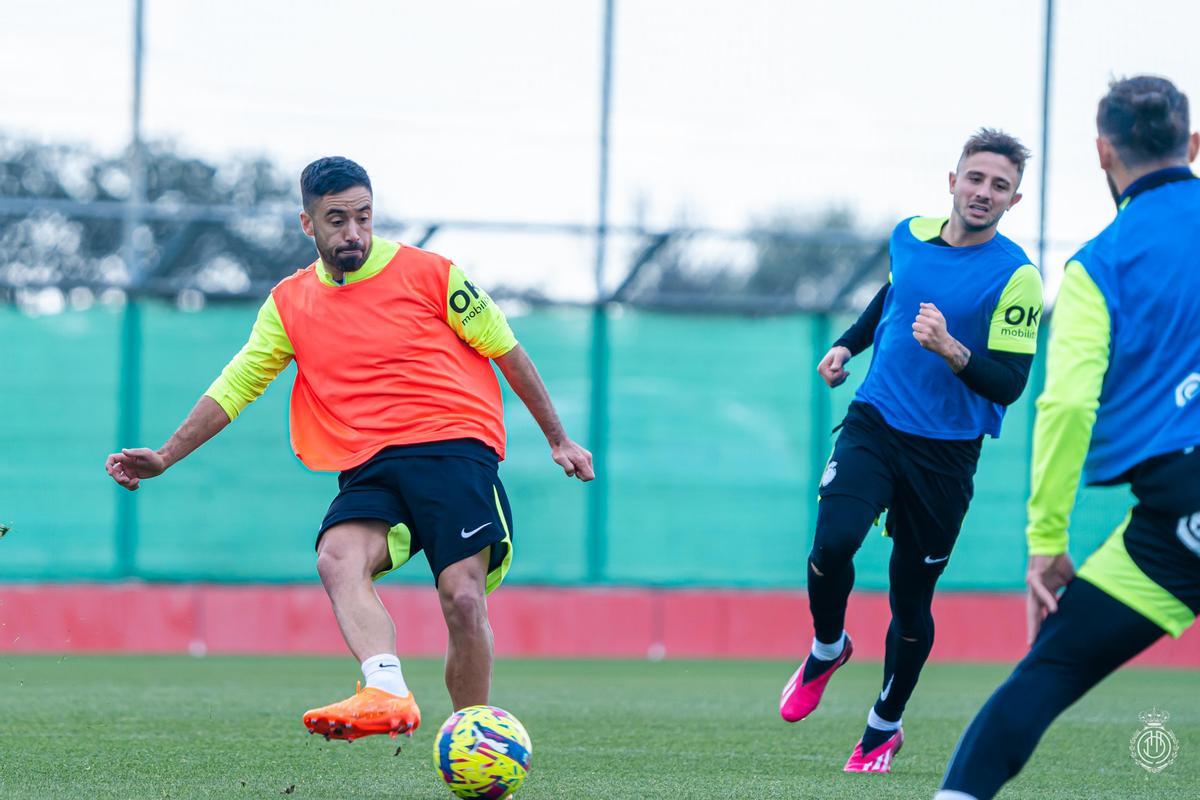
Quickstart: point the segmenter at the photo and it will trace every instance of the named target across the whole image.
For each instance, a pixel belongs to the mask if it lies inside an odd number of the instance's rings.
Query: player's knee
[[[836,495],[822,499],[818,506],[818,514],[815,535],[810,560],[822,573],[829,575],[837,572],[852,560],[865,538],[877,513],[871,505],[857,498]]]
[[[929,603],[921,602],[899,602],[893,591],[892,602],[892,620],[901,639],[907,642],[932,642],[934,638],[934,613]]]
[[[326,549],[318,554],[316,566],[319,577],[326,586],[337,581],[344,569],[344,563],[337,553]]]
[[[904,641],[909,643],[932,642],[933,638],[933,619],[928,613],[918,613],[911,615],[894,615],[898,636]]]
[[[322,541],[317,560],[317,571],[323,583],[327,585],[351,578],[357,578],[369,573],[367,566],[368,559],[366,553],[352,542],[342,539],[325,537]]]
[[[445,619],[449,627],[465,629],[475,627],[486,618],[486,603],[483,589],[470,584],[461,583],[453,586],[439,586],[439,598]]]
[[[909,643],[916,643],[926,640],[926,632],[924,626],[918,622],[911,620],[904,621],[900,618],[894,617],[896,628],[896,633],[902,641]]]
[[[811,551],[808,558],[810,574],[820,577],[829,576],[838,572],[850,563],[858,547],[849,546],[843,541],[835,541],[828,543],[816,543]]]

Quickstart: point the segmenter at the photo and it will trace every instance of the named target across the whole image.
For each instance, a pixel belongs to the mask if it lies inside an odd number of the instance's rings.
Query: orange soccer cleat
[[[420,711],[411,692],[403,697],[372,687],[363,689],[360,681],[353,696],[340,702],[306,712],[302,720],[311,733],[324,735],[328,739],[343,739],[349,741],[369,735],[387,733],[393,738],[402,733],[410,735],[420,726]]]

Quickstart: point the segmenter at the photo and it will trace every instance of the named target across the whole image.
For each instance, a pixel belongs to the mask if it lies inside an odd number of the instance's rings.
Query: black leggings
[[[1061,597],[1058,611],[1047,618],[1032,649],[982,708],[963,735],[945,773],[942,788],[961,792],[982,800],[990,800],[1008,780],[1017,775],[1032,754],[1045,730],[1059,714],[1128,660],[1147,649],[1165,633],[1160,627],[1082,578],[1074,580]]]
[[[890,587],[889,596],[892,618],[887,635],[882,692],[875,705],[876,714],[887,720],[898,721],[915,688],[920,672],[931,650],[934,637],[934,623],[931,607],[935,585],[945,566],[945,560],[929,565],[918,548],[906,545],[903,539],[893,541],[893,550],[889,566]],[[851,496],[835,495],[823,497],[819,505],[816,535],[808,566],[808,591],[816,639],[828,643],[836,641],[843,631],[847,602],[854,580],[853,557],[869,532],[878,512],[870,503]]]

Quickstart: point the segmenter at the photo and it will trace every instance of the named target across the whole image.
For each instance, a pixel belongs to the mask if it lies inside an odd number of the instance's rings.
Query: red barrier
[[[315,585],[257,586],[108,584],[75,585],[0,585],[0,652],[49,653],[82,652],[346,653],[323,589]],[[514,586],[500,590],[488,600],[498,654],[509,656],[680,657],[755,657],[796,659],[806,650],[811,636],[806,597],[802,592],[639,588],[557,588]],[[938,635],[933,660],[1016,662],[1024,652],[1024,599],[1012,594],[940,593],[934,601]],[[446,636],[436,595],[429,587],[380,587],[380,594],[396,620],[402,655],[437,655],[444,652]],[[882,659],[884,634],[890,617],[886,594],[862,592],[851,597],[846,627],[855,635],[856,654],[869,659]],[[1178,640],[1164,639],[1136,661],[1142,665],[1200,667],[1200,634],[1193,631]]]

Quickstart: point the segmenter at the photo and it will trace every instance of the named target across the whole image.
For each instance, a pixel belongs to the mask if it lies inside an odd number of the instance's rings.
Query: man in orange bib
[[[227,426],[293,359],[298,367],[289,407],[293,451],[310,469],[339,471],[339,489],[317,534],[317,569],[348,647],[361,663],[366,685],[347,700],[307,712],[302,720],[311,732],[349,740],[376,733],[412,733],[420,723],[420,712],[401,672],[394,624],[372,584],[423,549],[433,574],[449,636],[445,680],[455,709],[488,702],[493,654],[485,597],[501,583],[512,561],[512,517],[497,468],[506,447],[501,392],[491,364],[493,360],[546,435],[553,459],[567,475],[586,482],[594,478],[591,454],[567,436],[535,366],[518,343],[499,308],[452,263],[438,255],[372,236],[373,194],[367,172],[351,160],[335,156],[314,161],[301,173],[302,227],[314,240],[320,259],[277,284],[262,307],[247,342],[161,449],[124,449],[107,457],[106,472],[129,491],[169,468]]]

